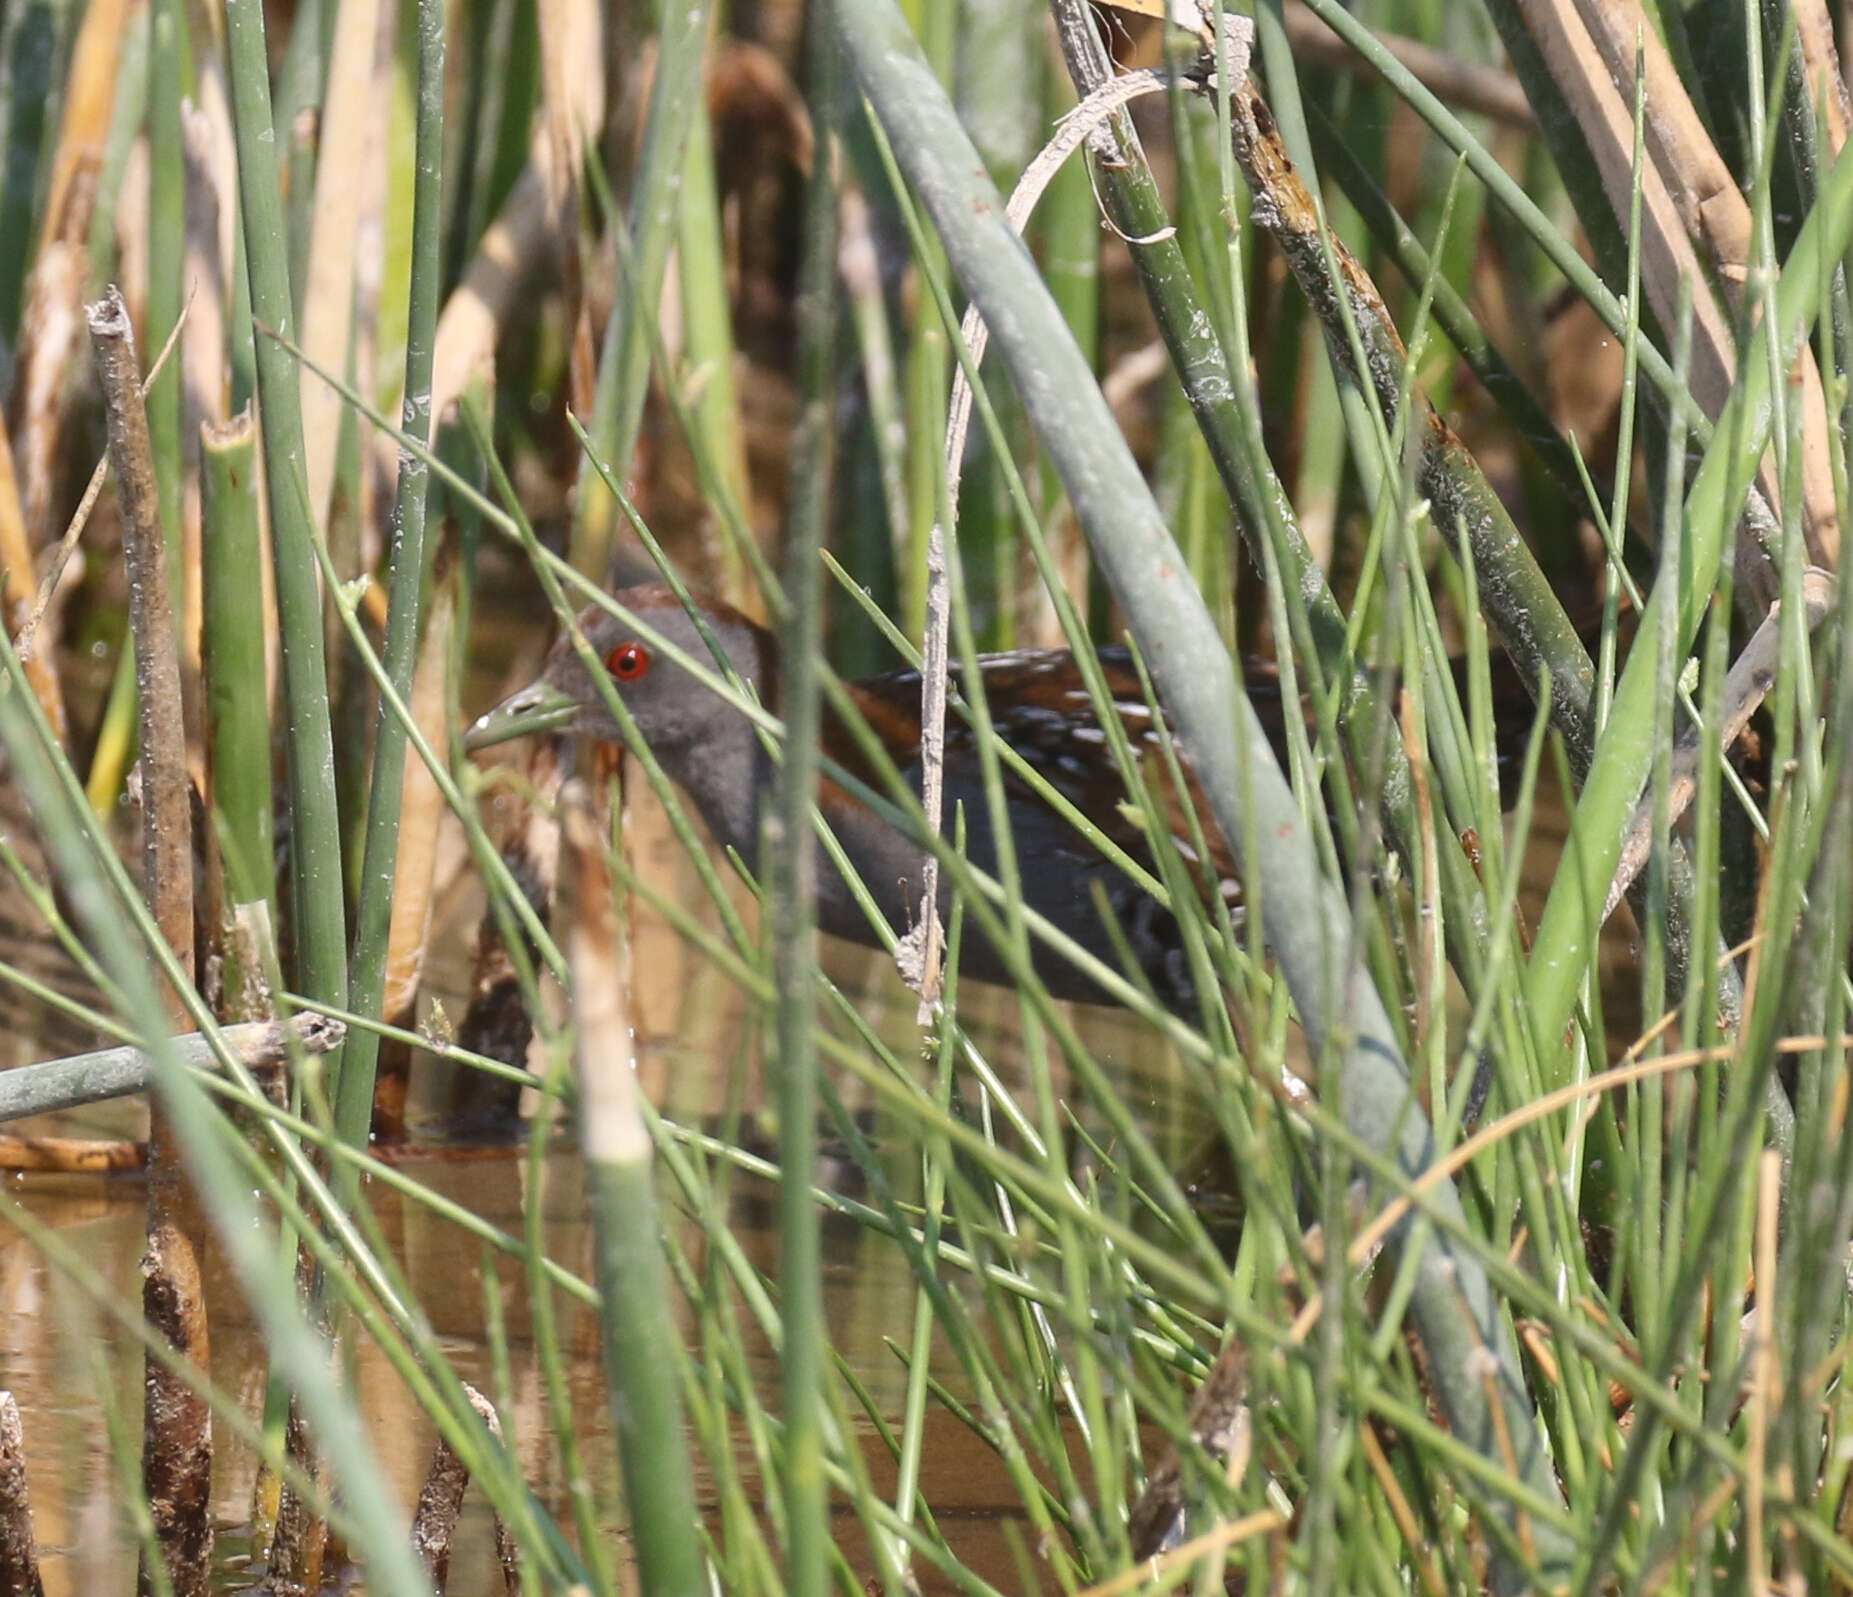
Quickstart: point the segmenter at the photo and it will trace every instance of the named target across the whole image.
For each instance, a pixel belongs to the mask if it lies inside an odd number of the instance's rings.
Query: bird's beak
[[[465,751],[472,753],[515,738],[541,732],[562,731],[568,728],[578,708],[574,698],[542,679],[524,687],[481,716],[467,731],[464,738]]]

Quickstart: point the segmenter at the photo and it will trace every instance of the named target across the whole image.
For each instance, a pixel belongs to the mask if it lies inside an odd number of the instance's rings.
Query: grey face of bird
[[[642,628],[595,606],[576,618],[596,666],[590,665],[570,634],[556,642],[539,677],[480,718],[465,737],[471,751],[534,732],[572,732],[615,743],[622,734],[594,672],[621,698],[649,747],[668,759],[690,749],[727,746],[751,731],[738,708],[671,656],[677,653],[707,670],[710,678],[724,677],[708,644],[678,603],[654,591],[621,591],[615,599],[643,622]],[[766,669],[763,636],[741,617],[726,615],[710,619],[709,626],[720,650],[750,689],[760,691]]]
[[[701,676],[679,665],[671,650],[704,668],[707,678],[725,677],[708,644],[679,607],[639,612],[655,638],[647,638],[633,625],[601,611],[582,615],[580,625],[607,680],[629,711],[642,738],[661,755],[729,739],[727,735],[746,729],[743,714]],[[557,642],[542,676],[578,705],[570,730],[602,739],[617,740],[621,732],[606,700],[569,637]],[[744,625],[719,619],[709,622],[719,650],[749,689],[759,692],[761,669],[757,637]]]

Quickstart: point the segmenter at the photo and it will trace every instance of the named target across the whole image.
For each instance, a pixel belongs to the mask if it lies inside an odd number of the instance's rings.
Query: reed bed
[[[145,1590],[616,1591],[1817,1591],[1853,1583],[1842,1353],[1850,1327],[1853,611],[1837,590],[1849,433],[1850,110],[1837,5],[1306,4],[882,0],[736,3],[18,0],[0,10],[0,742],[6,757],[0,981],[15,1037],[0,1164],[29,1173],[0,1193],[17,1410],[0,1400],[0,1588],[74,1590],[99,1566]],[[1149,856],[1122,862],[1179,920],[1199,1009],[1175,1014],[1129,969],[1091,965],[1118,1012],[1051,998],[1009,849],[994,883],[892,769],[880,795],[954,889],[943,987],[816,938],[810,851],[820,782],[885,773],[845,682],[991,649],[1070,647],[1102,693],[1097,647],[1128,640],[1161,741],[1150,760],[1101,722]],[[762,879],[721,858],[650,752],[544,739],[476,758],[462,732],[622,577],[651,573],[773,625],[787,662],[776,704],[747,703],[780,760]],[[61,1547],[45,1505],[69,1492],[45,1363],[81,1363],[102,1441],[113,1552]],[[147,1184],[141,1302],[57,1205],[72,1190],[139,1208]],[[129,1095],[148,1109],[103,1137],[16,1118]],[[1027,777],[971,704],[993,814]],[[960,980],[956,952],[981,935],[1007,951],[1009,987]],[[1217,837],[1240,864],[1243,916],[1202,875]],[[1278,762],[1250,695],[1294,706]],[[1173,836],[1183,759],[1206,802]],[[847,774],[821,728],[863,740]]]

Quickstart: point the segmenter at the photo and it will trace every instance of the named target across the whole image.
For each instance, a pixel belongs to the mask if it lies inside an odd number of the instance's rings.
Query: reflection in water
[[[120,1433],[139,1444],[139,1358],[75,1290],[61,1282],[27,1242],[15,1232],[0,1239],[0,1359],[25,1415],[30,1487],[48,1596],[133,1590],[137,1550],[109,1440],[110,1410]],[[484,1335],[486,1284],[480,1245],[444,1220],[376,1184],[371,1194],[380,1222],[459,1376],[495,1394],[494,1359]],[[900,1253],[847,1226],[830,1228],[825,1300],[833,1336],[887,1414],[899,1413],[905,1373],[881,1341],[911,1301],[911,1283]],[[140,1183],[118,1180],[87,1193],[30,1182],[17,1193],[33,1216],[78,1249],[124,1303],[138,1301],[143,1221]],[[502,1259],[497,1284],[508,1344],[509,1391],[499,1394],[505,1434],[536,1496],[563,1522],[569,1513],[521,1271]],[[938,1420],[931,1433],[927,1489],[944,1522],[971,1522],[952,1542],[981,1566],[1004,1555],[993,1521],[1007,1485],[968,1431]],[[616,1473],[597,1326],[589,1310],[557,1297],[569,1406],[578,1421],[581,1451],[607,1523],[617,1522]],[[382,1461],[409,1509],[428,1466],[436,1434],[376,1349],[363,1345],[354,1367],[362,1408]],[[214,1378],[253,1418],[263,1412],[265,1367],[259,1330],[215,1252],[207,1261]],[[526,1161],[506,1156],[484,1161],[418,1163],[411,1173],[517,1235],[523,1226]],[[256,1467],[253,1454],[220,1426],[213,1513],[224,1535],[220,1548],[222,1580],[236,1587],[249,1567],[245,1540]],[[576,1157],[558,1153],[547,1160],[547,1252],[585,1277],[593,1267]],[[450,1591],[460,1597],[499,1591],[488,1517],[472,1494],[452,1557]],[[732,1227],[757,1267],[775,1268],[775,1242],[759,1220],[773,1210],[768,1196],[743,1180]],[[777,1370],[762,1338],[749,1334],[744,1350],[766,1393],[777,1390]],[[844,1523],[846,1543],[860,1538],[853,1521]]]

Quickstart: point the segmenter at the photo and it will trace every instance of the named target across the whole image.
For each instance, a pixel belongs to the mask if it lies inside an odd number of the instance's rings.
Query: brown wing
[[[1068,651],[1024,651],[981,657],[988,707],[999,735],[1120,847],[1135,858],[1147,857],[1147,840],[1142,818],[1129,801],[1079,668]],[[1103,676],[1154,799],[1188,862],[1200,864],[1189,818],[1194,811],[1210,854],[1207,876],[1230,902],[1239,902],[1239,875],[1235,860],[1209,812],[1200,785],[1182,748],[1178,749],[1185,790],[1181,795],[1172,779],[1140,682],[1127,650],[1111,647],[1099,651]],[[920,677],[905,669],[855,684],[857,705],[906,769],[918,762]],[[1279,752],[1282,742],[1277,679],[1271,665],[1249,662],[1247,687]],[[976,737],[970,724],[956,710],[948,713],[945,754],[950,768],[976,759]],[[1040,799],[1032,785],[1006,765],[1004,778],[1013,797]],[[873,773],[861,759],[845,760],[845,767],[872,781]],[[831,748],[854,746],[838,726]],[[953,668],[954,691],[962,690],[963,669]]]

